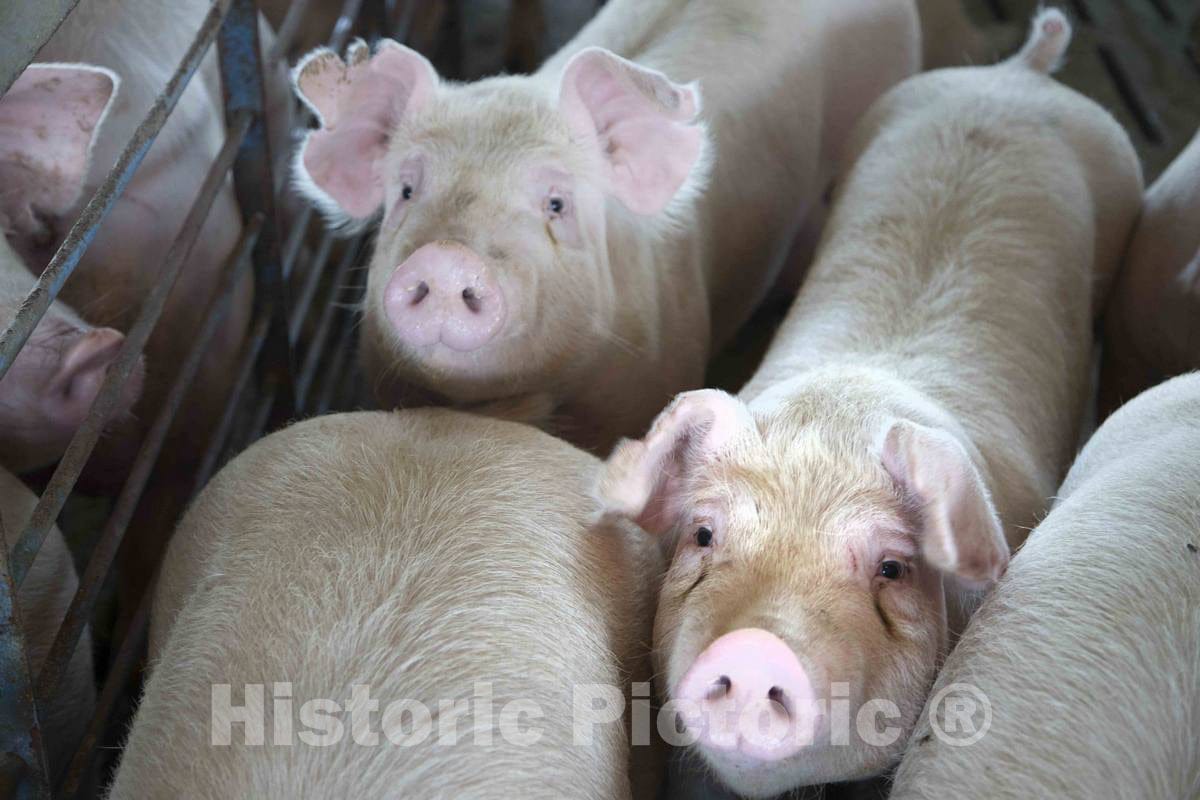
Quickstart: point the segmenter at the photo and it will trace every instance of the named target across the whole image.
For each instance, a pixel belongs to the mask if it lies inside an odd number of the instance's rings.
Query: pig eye
[[[713,533],[711,529],[705,526],[702,526],[697,529],[695,536],[696,542],[698,546],[706,548],[712,546],[713,537]]]
[[[562,197],[555,195],[551,195],[546,199],[545,206],[545,210],[548,215],[553,218],[561,217],[565,213],[567,206],[566,200]]]
[[[904,572],[904,567],[902,563],[894,560],[887,560],[882,562],[879,568],[879,575],[884,578],[890,580],[895,580],[901,577]]]
[[[410,200],[413,196],[414,192],[414,188],[411,184],[405,183],[402,188],[401,195],[402,200]]]

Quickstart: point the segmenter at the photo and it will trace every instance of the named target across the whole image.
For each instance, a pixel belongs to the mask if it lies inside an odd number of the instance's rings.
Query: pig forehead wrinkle
[[[871,454],[863,444],[832,445],[816,431],[810,429],[788,441],[770,439],[748,446],[714,464],[697,480],[692,497],[696,505],[718,505],[724,509],[731,527],[752,528],[767,537],[782,535],[791,540],[797,537],[822,540],[835,544],[849,537],[860,538],[879,529],[905,530],[909,527],[905,505],[882,466],[875,463]]]
[[[520,90],[490,89],[485,82],[467,87],[453,87],[444,91],[430,109],[403,126],[395,138],[400,148],[417,145],[443,156],[468,157],[505,160],[538,155],[569,156],[571,139],[565,123],[555,108],[542,97],[526,88]]]

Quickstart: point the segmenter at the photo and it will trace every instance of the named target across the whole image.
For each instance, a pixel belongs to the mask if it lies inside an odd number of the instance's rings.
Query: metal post
[[[10,574],[7,540],[4,530],[5,522],[0,518],[0,797],[22,800],[50,798],[48,772],[32,690],[32,680],[17,601],[16,587]]]
[[[254,119],[237,155],[233,167],[235,191],[244,220],[261,215],[264,222],[252,255],[255,271],[255,314],[270,313],[270,321],[263,349],[262,373],[265,385],[271,386],[275,398],[268,421],[270,430],[281,426],[295,415],[294,358],[288,332],[287,316],[289,307],[283,271],[268,126],[262,52],[259,35],[257,3],[253,0],[234,0],[218,35],[218,46],[226,119],[233,119],[239,112],[250,111]]]

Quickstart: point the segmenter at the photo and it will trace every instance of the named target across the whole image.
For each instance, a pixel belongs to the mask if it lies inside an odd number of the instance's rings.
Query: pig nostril
[[[411,290],[413,295],[409,305],[415,306],[421,303],[426,297],[430,291],[428,284],[424,281],[420,281],[415,288]]]
[[[772,686],[768,693],[769,699],[783,706],[784,691],[778,686]]]
[[[708,700],[716,700],[721,698],[728,694],[732,688],[732,681],[728,676],[722,675],[714,682],[708,693]]]
[[[473,288],[469,287],[462,290],[462,298],[466,306],[474,313],[479,313],[482,307],[482,302]]]

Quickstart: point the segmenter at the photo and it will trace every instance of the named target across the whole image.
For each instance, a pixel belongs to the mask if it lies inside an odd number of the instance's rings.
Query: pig
[[[51,526],[38,554],[17,593],[17,606],[26,646],[25,653],[33,681],[39,673],[78,586],[78,580],[70,553],[58,528]],[[90,633],[85,630],[67,666],[57,694],[50,698],[39,698],[38,713],[44,751],[51,775],[60,774],[79,744],[92,714],[95,701]],[[5,545],[11,552],[37,502],[33,493],[8,470],[0,467],[0,529],[4,534]]]
[[[98,104],[108,90],[83,71],[39,84],[39,91],[20,107],[19,126],[0,132],[0,171],[12,175],[16,189],[0,198],[0,212],[8,239],[36,273],[48,263],[85,204],[103,180],[164,87],[211,8],[209,0],[187,0],[166,4],[152,0],[82,0],[38,53],[33,70],[55,62],[80,62],[121,77],[111,107],[94,132],[94,144],[82,163],[71,163],[71,176],[82,174],[83,193],[69,194],[62,184],[67,179],[56,163],[34,152],[43,145],[26,130],[60,132],[71,125],[69,102]],[[164,260],[207,171],[227,137],[215,46],[194,76],[131,181],[106,218],[60,295],[91,323],[127,331],[161,272]],[[244,226],[231,181],[221,188],[146,347],[146,388],[129,425],[105,440],[90,475],[102,483],[109,476],[119,479],[161,403],[214,295],[225,263],[233,251]],[[233,363],[246,333],[252,302],[252,278],[248,275],[237,285],[223,322],[210,343],[166,451],[167,458],[179,462],[182,472],[201,454],[233,382]],[[276,146],[286,153],[288,90],[282,65],[266,83],[273,125],[283,137]],[[271,32],[263,25],[259,34],[268,46]]]
[[[1200,373],[1171,380],[1139,396],[1111,416],[1086,445],[1058,493],[1053,510],[1035,530],[971,622],[934,685],[935,697],[954,684],[967,685],[977,698],[958,730],[982,737],[965,747],[932,734],[928,708],[897,772],[893,799],[987,796],[999,800],[1035,797],[1166,800],[1196,797],[1200,789],[1200,753],[1195,744],[1200,725],[1200,499]],[[941,731],[948,731],[945,718],[934,714]],[[980,697],[986,698],[991,717],[986,717]]]
[[[381,221],[368,269],[361,352],[363,368],[383,407],[431,402],[486,408],[494,401],[524,406],[528,418],[595,452],[606,452],[619,435],[639,433],[676,391],[701,385],[707,358],[745,321],[779,275],[792,235],[818,202],[841,158],[846,132],[874,98],[919,67],[919,28],[913,3],[899,0],[775,0],[744,5],[712,0],[611,0],[581,32],[532,76],[502,76],[464,85],[442,81],[424,56],[386,39],[371,53],[363,42],[352,43],[344,60],[327,49],[313,51],[292,70],[296,92],[320,122],[296,151],[296,186],[335,224],[350,232]]]
[[[865,778],[883,772],[899,758],[941,660],[981,592],[1003,574],[1011,550],[1037,518],[1070,462],[1086,400],[1097,288],[1113,274],[1138,210],[1142,185],[1139,161],[1125,132],[1104,109],[1047,76],[1068,45],[1071,28],[1061,11],[1045,10],[1018,56],[996,66],[946,69],[911,78],[884,96],[863,119],[850,144],[856,159],[836,191],[831,216],[810,274],[759,369],[736,397],[712,388],[681,394],[655,421],[644,439],[624,441],[611,454],[595,489],[607,516],[635,520],[674,554],[658,601],[654,655],[663,698],[679,712],[681,739],[733,792],[763,798],[798,786]]]
[[[34,272],[43,269],[165,85],[210,8],[208,0],[188,0],[168,6],[152,0],[82,0],[37,55],[38,62],[82,62],[121,76],[110,111],[99,123],[88,159],[71,165],[74,173],[82,173],[83,192],[62,203],[61,173],[43,159],[30,170],[21,171],[23,153],[36,147],[38,142],[6,133],[0,138],[1,169],[15,171],[21,191],[5,194],[0,203],[10,241]],[[162,263],[205,174],[225,139],[220,83],[215,54],[205,59],[125,191],[111,210],[60,296],[92,323],[127,331],[159,274]],[[231,183],[221,189],[146,348],[147,373],[143,395],[131,425],[107,441],[100,472],[122,473],[112,467],[126,462],[136,450],[142,427],[151,421],[215,291],[222,265],[236,244],[243,226]],[[233,297],[227,317],[214,338],[196,379],[194,397],[206,397],[209,403],[190,402],[189,424],[177,426],[181,436],[201,440],[204,427],[198,405],[215,417],[232,378],[231,362],[247,328],[253,286],[247,277]],[[23,107],[25,118],[57,131],[69,124],[70,112],[63,100],[80,95],[80,102],[98,102],[103,89],[80,73],[40,85],[40,92]]]
[[[1108,412],[1146,388],[1167,377],[1200,368],[1200,223],[1200,135],[1199,133],[1146,193],[1142,215],[1106,310],[1101,405]]]
[[[600,463],[595,458],[528,426],[442,409],[420,409],[401,412],[359,412],[314,418],[269,436],[233,460],[204,490],[182,520],[165,559],[151,614],[150,656],[153,666],[109,797],[437,797],[630,798],[629,757],[646,758],[654,749],[630,744],[621,710],[627,681],[649,681],[650,630],[661,562],[657,548],[628,522],[599,522],[589,489]],[[438,733],[392,747],[380,732],[381,715],[362,722],[383,746],[356,745],[347,731],[318,747],[305,734],[303,704],[314,698],[345,704],[355,684],[366,685],[386,718],[388,705],[405,700],[421,702],[440,716]],[[286,682],[301,724],[292,725],[292,711],[268,699],[265,746],[246,746],[241,724],[232,725],[232,744],[213,744],[237,712],[217,707],[213,686],[232,685],[232,707],[243,705],[243,684]],[[518,731],[540,737],[522,746],[496,727],[513,699],[536,704],[543,716],[520,715]],[[481,696],[493,697],[494,717],[474,704],[466,722],[438,705]],[[301,738],[273,747],[275,726],[284,724]],[[654,798],[655,781],[649,780],[636,796]]]
[[[108,369],[123,344],[124,336],[113,328],[90,326],[63,300],[54,301],[0,382],[0,465],[19,473],[43,467],[58,459],[91,406]],[[79,65],[62,64],[30,66],[0,100],[0,139],[10,147],[0,150],[0,178],[6,186],[18,185],[31,170],[55,170],[60,180],[52,187],[42,184],[47,193],[24,198],[34,204],[74,205],[82,188],[84,169],[97,127],[109,108],[118,80],[110,71]],[[8,328],[36,281],[29,268],[5,237],[0,237],[0,331]],[[140,361],[124,389],[115,417],[126,420],[141,391],[142,371]],[[67,83],[76,90],[63,94],[50,117],[29,112],[43,94]],[[21,223],[0,210],[0,228],[6,231]]]

